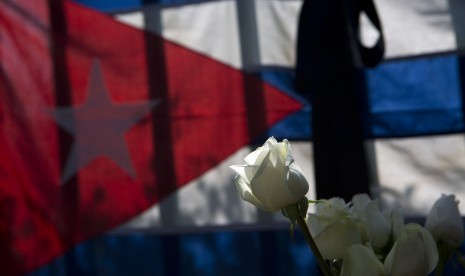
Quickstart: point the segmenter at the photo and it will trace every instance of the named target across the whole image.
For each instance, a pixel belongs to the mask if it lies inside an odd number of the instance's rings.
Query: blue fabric
[[[99,10],[103,12],[114,12],[126,10],[130,10],[134,9],[139,8],[142,6],[142,0],[117,0],[119,1],[113,0],[75,0],[75,2],[82,4],[91,8]]]
[[[168,235],[105,235],[81,244],[70,251],[63,257],[59,258],[50,264],[28,275],[30,276],[53,275],[196,275],[202,276],[215,275],[235,276],[240,275],[316,275],[317,265],[301,234],[296,231],[295,240],[291,241],[288,229],[278,231],[225,231],[196,234]]]
[[[366,69],[365,74],[366,84],[368,92],[368,107],[366,131],[367,138],[405,137],[413,136],[456,133],[463,132],[465,128],[462,108],[462,89],[460,73],[458,64],[460,56],[453,54],[444,54],[446,55],[427,56],[415,58],[385,61],[375,69]],[[305,107],[299,112],[291,115],[272,127],[268,134],[280,139],[285,138],[296,140],[310,140],[312,131],[310,126],[311,104],[294,91],[294,76],[292,68],[262,68],[259,74],[264,81],[280,89],[284,92],[300,101]],[[343,124],[344,118],[340,118]]]
[[[369,131],[372,137],[391,137],[425,135],[432,134],[462,132],[464,128],[462,111],[461,90],[458,63],[458,57],[454,55],[445,55],[443,56],[427,57],[412,59],[387,61],[377,68],[366,72],[369,100],[370,118],[371,122]]]
[[[214,1],[212,0],[73,0],[76,2],[87,6],[94,9],[99,10],[103,12],[114,13],[124,11],[140,9],[143,6],[148,4],[167,5],[176,5],[189,4],[201,2]]]
[[[197,234],[145,235],[105,235],[81,244],[77,246],[66,254],[48,265],[27,275],[30,276],[40,276],[53,275],[57,276],[88,275],[161,275],[171,276],[175,275],[210,276],[222,275],[226,276],[249,275],[283,276],[296,275],[318,275],[318,269],[317,264],[300,231],[296,231],[294,241],[290,238],[288,229],[274,231],[222,231]],[[465,275],[465,268],[449,263],[446,268],[445,275]],[[460,251],[465,252],[463,245]]]

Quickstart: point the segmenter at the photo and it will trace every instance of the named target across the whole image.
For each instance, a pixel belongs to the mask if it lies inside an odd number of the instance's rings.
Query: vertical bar
[[[244,95],[247,114],[247,122],[249,137],[250,137],[249,141],[253,142],[259,135],[263,135],[262,131],[266,128],[266,122],[267,122],[265,106],[264,92],[261,81],[257,81],[256,76],[250,75],[252,67],[260,64],[260,53],[258,35],[258,31],[256,15],[256,7],[255,0],[236,0],[236,7],[238,23],[240,48],[242,68],[246,73],[243,74],[244,78]]]
[[[461,86],[462,110],[463,123],[465,126],[465,17],[462,15],[465,10],[465,2],[460,0],[449,0],[449,9],[452,19],[452,26],[455,33],[456,43],[458,55],[458,65],[459,75]]]
[[[56,107],[72,106],[72,99],[71,90],[67,68],[66,54],[67,34],[67,25],[63,1],[59,0],[49,0],[50,24],[50,53],[52,61]],[[77,184],[77,177],[73,176],[70,180],[61,187],[62,224],[58,226],[62,235],[62,242],[65,249],[73,243],[75,230],[77,229],[78,219],[79,192]],[[60,160],[60,172],[62,172],[64,167],[73,141],[73,137],[61,128],[58,128]],[[76,271],[74,250],[65,255],[65,261],[66,271],[68,275],[73,275]]]
[[[465,18],[463,14],[465,10],[465,2],[461,0],[449,0],[449,11],[452,18],[452,26],[455,33],[456,43],[458,51],[464,56],[465,50]]]
[[[256,4],[255,0],[236,0],[236,6],[238,25],[240,44],[241,61],[243,71],[248,72],[243,74],[244,78],[244,96],[247,115],[247,124],[249,136],[249,140],[252,144],[260,135],[263,135],[262,130],[266,129],[267,122],[265,104],[264,92],[262,83],[256,80],[256,76],[248,74],[253,67],[260,64],[260,55],[258,31],[256,12]],[[277,257],[277,240],[275,231],[259,231],[259,237],[261,269],[262,274],[272,276],[278,273],[276,257]],[[273,217],[271,214],[257,209],[257,221],[263,223],[272,221]]]
[[[157,107],[157,112],[152,113],[154,144],[154,158],[153,169],[156,175],[156,180],[158,195],[165,194],[176,189],[176,178],[174,164],[173,136],[171,129],[172,120],[170,113],[170,100],[166,68],[166,64],[165,49],[162,38],[146,30],[145,35],[147,63],[147,75],[150,98],[152,100],[158,100],[161,102]],[[164,275],[180,275],[179,258],[179,236],[169,234],[164,236],[161,240],[163,255],[163,267]],[[143,9],[144,21],[144,26],[151,30],[155,30],[161,35],[162,29],[161,9],[157,7],[152,7]],[[175,225],[176,216],[178,207],[178,201],[175,197],[174,200],[166,201],[160,207],[160,220],[162,225],[166,226],[171,225]],[[143,0],[144,5],[152,3],[152,0]]]

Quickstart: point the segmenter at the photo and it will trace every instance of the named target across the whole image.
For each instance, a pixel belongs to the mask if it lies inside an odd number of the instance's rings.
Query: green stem
[[[305,238],[313,253],[316,258],[321,270],[325,276],[330,276],[332,275],[329,268],[326,263],[319,250],[311,234],[305,221],[301,215],[297,215],[297,221],[299,225],[303,232]]]

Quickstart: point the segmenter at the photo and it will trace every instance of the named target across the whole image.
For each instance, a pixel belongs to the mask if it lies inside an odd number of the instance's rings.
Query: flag
[[[8,274],[28,271],[46,263],[76,244],[117,226],[147,209],[199,176],[245,145],[257,138],[271,126],[302,107],[300,102],[258,78],[161,38],[155,34],[141,31],[120,23],[107,16],[72,2],[50,1],[3,1],[2,7],[2,140],[6,146],[2,150],[2,238],[7,244],[3,266]],[[244,92],[251,88],[260,92],[251,97]],[[255,121],[250,127],[248,121]]]
[[[295,47],[301,0],[231,1],[166,0],[162,1],[4,1],[0,2],[0,127],[1,150],[0,157],[0,272],[5,275],[24,273],[32,275],[122,275],[139,274],[168,275],[309,274],[317,268],[302,237],[296,234],[295,244],[289,240],[288,226],[279,214],[265,214],[237,197],[228,165],[242,163],[242,159],[251,149],[269,136],[290,139],[295,157],[313,186],[310,114],[312,105],[294,90]],[[463,129],[463,23],[459,12],[465,8],[460,1],[378,1],[377,5],[386,37],[386,56],[381,65],[365,72],[369,109],[367,135],[371,140],[372,162],[378,177],[377,186],[383,205],[401,204],[411,214],[425,214],[439,193],[453,192],[465,199],[461,184],[464,160]],[[363,30],[368,42],[377,36],[366,22]],[[316,196],[312,187],[308,197]]]

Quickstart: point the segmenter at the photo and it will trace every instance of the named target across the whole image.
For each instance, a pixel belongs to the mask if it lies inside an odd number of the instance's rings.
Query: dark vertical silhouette
[[[66,54],[67,34],[67,26],[63,4],[62,0],[49,0],[50,24],[50,53],[52,61],[53,78],[54,82],[56,107],[63,107],[72,105],[72,95],[67,68]],[[74,176],[65,183],[62,183],[61,193],[62,209],[61,220],[58,225],[60,231],[62,235],[62,240],[65,247],[69,246],[73,243],[75,230],[78,226],[79,189],[78,188],[77,177]],[[73,141],[73,137],[61,128],[58,127],[60,160],[60,172],[63,171]],[[76,271],[74,251],[65,255],[66,269],[68,275],[73,275],[78,272]]]
[[[258,37],[258,28],[257,24],[255,2],[253,1],[243,1],[237,0],[236,5],[237,13],[241,59],[242,67],[244,72],[243,74],[244,96],[247,115],[247,124],[250,142],[257,142],[253,140],[264,133],[262,133],[266,128],[267,122],[265,106],[264,92],[262,82],[258,81],[257,77],[249,72],[252,68],[260,63],[260,53]]]
[[[458,50],[458,65],[459,75],[461,86],[462,108],[462,117],[465,118],[465,18],[462,13],[465,7],[465,2],[458,0],[449,0],[449,8],[452,18],[452,26],[454,30],[455,34],[456,42]],[[465,120],[464,118],[463,124],[465,124]]]
[[[241,59],[244,77],[243,81],[245,105],[247,114],[247,125],[249,136],[249,141],[254,144],[257,138],[265,133],[262,131],[267,129],[267,123],[264,93],[262,82],[257,80],[257,76],[252,75],[250,71],[254,66],[260,64],[260,54],[255,1],[250,1],[236,0],[236,4],[238,24]],[[277,246],[276,233],[273,231],[263,231],[259,233],[261,269],[262,274],[272,276],[278,273],[276,257],[277,255]],[[257,210],[257,218],[259,222],[268,222],[272,220],[272,214]]]
[[[170,112],[170,101],[166,69],[166,63],[165,50],[162,38],[150,32],[145,31],[145,37],[147,64],[147,71],[148,87],[151,100],[159,101],[160,103],[152,114],[154,145],[154,154],[153,169],[156,175],[156,189],[155,196],[166,195],[175,190],[177,181],[175,176],[173,141],[177,137],[173,137],[171,129],[172,125],[172,120]],[[179,275],[178,261],[180,256],[179,249],[179,237],[176,235],[166,235],[162,240],[163,260],[164,268],[163,266],[164,275]],[[144,24],[153,30],[157,30],[161,34],[162,27],[161,14],[159,9],[149,9],[144,11]],[[177,200],[173,200],[171,206],[164,205],[160,207],[160,220],[163,225],[173,225],[176,217],[177,204]],[[149,0],[144,0],[142,4],[149,4],[154,1]]]
[[[460,80],[461,88],[462,108],[462,118],[464,126],[465,124],[465,56],[463,53],[462,55],[458,57],[458,67]]]
[[[360,0],[356,1],[340,0],[323,1],[313,0],[306,0],[302,8],[299,24],[298,41],[298,59],[296,73],[296,90],[308,97],[312,105],[312,121],[316,188],[318,198],[326,198],[338,196],[348,200],[356,193],[369,193],[370,181],[368,163],[364,143],[364,135],[366,131],[363,124],[363,115],[369,114],[365,111],[367,98],[363,70],[363,66],[374,66],[381,60],[384,50],[383,38],[380,23],[377,17],[376,11],[371,0]],[[380,39],[373,48],[366,48],[362,46],[358,37],[358,19],[361,9],[365,12],[380,32]]]

